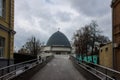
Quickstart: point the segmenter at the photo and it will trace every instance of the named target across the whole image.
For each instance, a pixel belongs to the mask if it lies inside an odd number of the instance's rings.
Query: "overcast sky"
[[[15,0],[15,32],[16,30],[15,39],[15,49],[19,49],[26,41],[29,37],[34,36],[35,36],[42,41],[40,42],[44,42],[46,43],[49,37],[60,28],[60,31],[64,33],[68,38],[70,41],[72,37],[74,32],[82,26],[86,25],[84,24],[88,24],[92,21],[90,20],[96,20],[100,28],[103,32],[103,34],[107,36],[111,39],[112,35],[112,23],[111,10],[110,3],[111,5],[111,0]]]

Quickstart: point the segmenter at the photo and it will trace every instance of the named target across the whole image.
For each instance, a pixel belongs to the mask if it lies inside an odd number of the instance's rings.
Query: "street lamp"
[[[76,37],[76,46],[77,50],[76,48],[77,56],[79,56],[80,60],[82,61],[83,60],[82,57],[80,50],[80,41],[79,43],[80,39],[80,37],[77,33],[75,37]]]

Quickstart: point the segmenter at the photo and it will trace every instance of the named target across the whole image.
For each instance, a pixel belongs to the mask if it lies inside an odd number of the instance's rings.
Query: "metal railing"
[[[101,80],[120,80],[120,72],[117,71],[103,66],[91,63],[78,61],[75,57],[71,56],[71,59],[78,65],[88,71],[92,74],[97,77]]]
[[[16,64],[8,66],[1,68],[0,69],[0,80],[8,80],[20,74],[33,67],[37,65],[38,63],[37,59],[32,59],[34,60],[31,60],[23,62]]]
[[[15,64],[1,68],[0,69],[0,80],[9,80],[19,75],[32,68],[38,65],[39,64],[46,63],[50,61],[54,56],[55,55],[48,55],[50,56],[45,56],[44,59],[40,59],[39,61],[39,59],[35,59],[23,62]]]
[[[92,63],[89,63],[84,61],[84,63],[90,66],[95,68],[97,70],[113,78],[117,80],[120,80],[120,72],[110,68],[100,65]]]

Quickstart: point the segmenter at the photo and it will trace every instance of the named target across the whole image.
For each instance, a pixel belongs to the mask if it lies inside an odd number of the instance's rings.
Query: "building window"
[[[5,16],[5,0],[0,0],[0,16],[3,17]]]
[[[106,53],[108,50],[108,48],[106,48]]]
[[[4,56],[5,44],[5,39],[1,37],[0,38],[0,57],[3,57]]]

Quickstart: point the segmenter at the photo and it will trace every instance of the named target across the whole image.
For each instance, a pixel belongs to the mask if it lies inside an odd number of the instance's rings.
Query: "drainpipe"
[[[9,37],[8,46],[9,46],[8,49],[9,53],[8,51],[8,62],[7,66],[11,65],[10,64],[10,56],[11,52],[10,54],[11,50],[11,34],[12,22],[12,10],[11,3],[12,5],[12,0],[10,0],[10,4],[9,2],[10,6],[9,12],[10,10],[9,19],[10,19],[9,22],[9,33],[8,31],[9,36],[8,39]],[[9,73],[9,70],[8,71]]]
[[[112,57],[113,55],[112,60],[112,68],[115,69],[115,56],[114,43],[114,38],[113,35],[114,37],[114,33],[113,29],[114,25],[113,26],[114,22],[113,18],[114,16],[113,3],[112,1],[111,5],[112,11],[111,10],[112,14]]]

